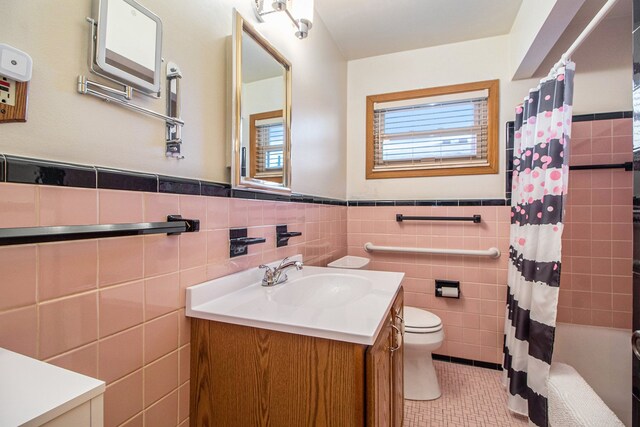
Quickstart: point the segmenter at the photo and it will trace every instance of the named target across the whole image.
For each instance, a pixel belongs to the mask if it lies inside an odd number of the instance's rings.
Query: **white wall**
[[[507,35],[439,46],[350,61],[348,65],[347,180],[347,196],[351,199],[450,199],[504,198],[505,148],[504,122],[514,119],[514,108],[533,86],[538,84],[539,78],[515,81],[510,81],[509,60],[510,37]],[[365,180],[365,130],[366,96],[375,94],[477,81],[500,78],[500,173],[489,175]],[[630,30],[619,23],[611,22],[598,28],[574,56],[577,67],[574,101],[574,114],[631,110],[631,45]]]
[[[632,380],[632,355],[630,342],[631,332],[627,330],[560,323],[557,325],[554,348],[553,361],[572,365],[626,426],[631,426],[632,410],[631,394]]]
[[[163,57],[179,64],[182,74],[184,132],[183,161],[164,158],[164,122],[76,93],[75,85],[78,74],[87,74],[88,26],[84,18],[90,15],[90,0],[34,0],[24,1],[0,0],[5,20],[0,28],[0,40],[29,53],[34,61],[33,79],[30,84],[28,123],[0,124],[0,153],[103,166],[228,182],[229,174],[226,166],[227,134],[225,130],[227,117],[226,40],[232,29],[232,8],[236,7],[251,23],[256,23],[249,1],[219,0],[190,0],[182,3],[169,0],[140,0],[164,21]],[[258,30],[291,61],[293,73],[293,120],[292,125],[293,191],[331,197],[345,197],[346,64],[320,18],[316,18],[308,39],[301,41],[297,39],[290,24],[267,23],[258,25]],[[135,102],[163,113],[165,101],[137,97]],[[319,152],[331,159],[327,162],[316,162]]]

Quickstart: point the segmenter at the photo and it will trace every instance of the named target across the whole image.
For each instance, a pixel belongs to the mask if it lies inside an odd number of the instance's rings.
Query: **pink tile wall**
[[[572,171],[569,180],[565,227],[563,235],[563,258],[558,313],[559,322],[630,329],[632,322],[632,183],[633,173],[618,169]],[[632,161],[632,118],[573,123],[570,164],[574,165],[587,164],[617,163]]]
[[[372,261],[372,269],[404,272],[405,304],[426,309],[440,316],[445,326],[445,341],[437,353],[452,356],[497,363],[502,361],[502,350],[509,237],[509,207],[348,207],[348,254],[369,257]],[[497,246],[503,254],[499,259],[494,259],[471,256],[456,256],[370,253],[364,252],[363,245],[367,242],[382,246],[424,247],[460,249],[486,249]],[[459,216],[482,215],[482,223],[411,221],[399,223],[395,221],[395,213],[410,215]],[[457,280],[461,282],[461,299],[435,298],[435,279]]]
[[[0,249],[0,346],[79,372],[105,380],[105,426],[166,426],[188,425],[190,328],[189,319],[184,316],[185,287],[286,256],[302,253],[308,265],[322,265],[346,254],[347,207],[103,190],[93,190],[10,184],[0,184],[0,227],[153,221],[164,220],[169,213],[201,219],[201,232],[176,236],[144,236],[5,247]],[[230,226],[249,226],[249,235],[267,237],[267,243],[250,247],[248,256],[229,259],[228,230]],[[288,247],[275,248],[275,224],[288,223],[290,231],[303,231],[303,236],[292,238]]]

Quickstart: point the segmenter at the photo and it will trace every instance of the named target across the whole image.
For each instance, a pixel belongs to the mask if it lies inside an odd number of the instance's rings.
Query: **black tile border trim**
[[[201,195],[201,184],[199,180],[180,178],[158,175],[158,192],[163,193],[183,194],[192,195]]]
[[[0,182],[33,184],[74,187],[176,194],[239,198],[257,200],[316,204],[336,206],[352,206],[363,207],[394,206],[398,207],[415,206],[507,206],[506,199],[416,200],[356,200],[348,201],[296,193],[288,194],[277,194],[245,189],[232,189],[228,184],[154,174],[95,166],[88,166],[0,154]]]
[[[621,119],[626,118],[633,118],[633,111],[621,111],[617,112],[596,113],[592,114],[572,115],[572,122],[594,121],[601,120]]]
[[[96,167],[98,177],[97,188],[104,189],[135,191],[158,192],[158,180],[157,175],[134,172],[129,172],[113,169]]]
[[[503,369],[501,364],[494,363],[474,360],[470,359],[461,358],[450,356],[435,354],[436,353],[432,354],[432,359],[436,360],[459,364],[470,366],[479,367],[493,370],[502,371]]]
[[[5,175],[6,167],[6,160],[4,154],[0,154],[0,182],[2,182],[6,181],[6,173]]]
[[[450,200],[403,200],[391,201],[361,200],[354,200],[348,201],[348,206],[366,207],[381,206],[395,206],[399,207],[406,206],[485,206],[507,206],[507,203],[505,199],[459,199],[461,200],[452,199]]]
[[[7,155],[5,155],[5,182],[47,185],[86,188],[97,188],[97,172],[95,167],[50,161],[33,159]]]
[[[293,193],[292,195],[266,193],[257,191],[233,189],[227,184],[200,180],[94,166],[90,166],[0,154],[0,182],[75,187],[85,188],[166,193],[203,196],[243,198],[247,199],[288,202],[306,203],[341,206],[347,206],[347,201],[341,200]]]

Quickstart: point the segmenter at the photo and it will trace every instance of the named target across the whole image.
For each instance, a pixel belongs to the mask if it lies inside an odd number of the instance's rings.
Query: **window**
[[[264,113],[254,114],[250,116],[250,159],[251,177],[277,182],[282,182],[283,160],[284,136],[283,114],[282,110],[278,110]]]
[[[498,173],[498,80],[494,80],[449,86],[369,96],[367,98],[367,179],[434,176],[482,174]]]

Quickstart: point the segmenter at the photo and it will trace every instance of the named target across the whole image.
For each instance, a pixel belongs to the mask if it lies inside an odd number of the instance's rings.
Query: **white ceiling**
[[[315,9],[323,21],[343,54],[348,60],[420,48],[500,35],[509,33],[522,0],[315,0]]]

